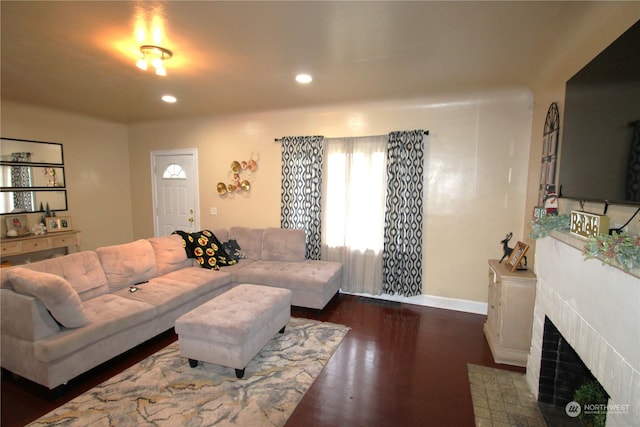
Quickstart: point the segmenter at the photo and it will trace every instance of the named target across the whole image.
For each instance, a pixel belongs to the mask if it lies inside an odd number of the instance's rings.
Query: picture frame
[[[71,222],[71,217],[67,216],[60,217],[48,217],[45,219],[47,232],[55,232],[68,231],[72,229]]]
[[[525,255],[529,248],[530,247],[522,242],[518,241],[506,262],[506,266],[511,272],[515,272],[519,267]]]
[[[6,217],[6,223],[8,236],[23,236],[29,234],[28,220],[26,215],[10,215]]]

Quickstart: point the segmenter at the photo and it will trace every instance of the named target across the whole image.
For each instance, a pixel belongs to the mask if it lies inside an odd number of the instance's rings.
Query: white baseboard
[[[436,296],[428,295],[421,295],[410,297],[386,294],[378,295],[373,295],[365,293],[352,293],[341,290],[341,293],[391,301],[406,303],[451,310],[486,315],[488,311],[488,304],[481,302]]]

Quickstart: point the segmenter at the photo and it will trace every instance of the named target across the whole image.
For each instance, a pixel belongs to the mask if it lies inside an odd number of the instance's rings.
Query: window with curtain
[[[382,254],[384,243],[385,204],[386,190],[386,150],[388,135],[367,137],[325,139],[325,161],[323,166],[322,211],[322,259],[343,262],[343,290],[347,292],[366,293],[377,295],[382,293]]]

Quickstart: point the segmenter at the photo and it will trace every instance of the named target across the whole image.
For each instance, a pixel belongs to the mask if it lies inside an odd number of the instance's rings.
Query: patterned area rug
[[[123,426],[127,425],[152,426],[282,426],[348,332],[349,327],[306,319],[292,318],[283,334],[277,334],[248,365],[243,379],[236,378],[234,369],[201,362],[197,368],[190,368],[187,359],[180,357],[178,341],[35,421],[29,426]]]
[[[472,364],[467,364],[468,374],[474,410],[476,427],[493,426],[547,427],[539,409],[535,398],[529,389],[523,374],[515,372],[481,366]]]

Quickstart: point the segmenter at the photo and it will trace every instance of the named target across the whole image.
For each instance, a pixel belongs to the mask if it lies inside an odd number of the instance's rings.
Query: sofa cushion
[[[155,307],[156,311],[156,316],[160,316],[185,304],[201,295],[204,292],[198,292],[197,286],[189,283],[182,283],[178,286],[174,283],[169,282],[162,279],[152,279],[147,283],[137,286],[137,291],[132,293],[127,289],[122,289],[114,292],[113,295],[149,304]],[[203,269],[196,267],[200,270]]]
[[[7,274],[17,292],[33,296],[39,299],[56,320],[58,322],[65,327],[70,328],[76,328],[88,325],[90,320],[77,293],[65,279],[59,276],[54,274],[36,271],[24,268],[15,268],[10,271]]]
[[[192,265],[192,260],[187,257],[184,246],[183,240],[179,235],[173,234],[172,235],[153,238],[148,239],[152,246],[154,251],[158,276],[183,268],[188,267]]]
[[[237,241],[247,258],[255,260],[261,259],[262,253],[262,242],[264,230],[244,227],[232,227],[229,232],[229,239],[233,239]]]
[[[296,262],[305,260],[306,246],[306,235],[303,230],[275,228],[268,228],[264,230],[262,242],[262,252],[261,259],[267,261],[283,261]]]
[[[24,265],[24,268],[54,274],[64,278],[73,288],[78,294],[81,300],[85,301],[92,298],[109,292],[109,288],[106,276],[97,255],[94,251],[83,251],[63,256]]]
[[[128,299],[112,294],[105,294],[92,299],[84,303],[86,311],[92,322],[83,328],[65,330],[60,333],[34,342],[33,349],[35,358],[46,363],[54,361],[78,351],[84,351],[85,357],[99,357],[91,354],[91,350],[85,349],[95,343],[99,343],[106,348],[113,347],[119,347],[124,343],[109,341],[116,339],[117,334],[135,327],[145,322],[152,321],[156,315],[155,306],[138,301]],[[142,342],[151,337],[139,335],[138,342]]]
[[[246,265],[242,268],[230,271],[234,282],[239,283],[251,283],[270,286],[287,288],[293,290],[318,289],[323,287],[328,283],[341,277],[342,271],[342,264],[334,262],[309,260],[302,262],[287,262],[265,261],[260,260]]]
[[[290,289],[292,293],[292,305],[319,309],[323,309],[327,303],[340,288],[342,281],[342,264],[337,262],[308,260],[301,262],[256,261],[250,262],[244,260],[239,262],[237,268],[230,267],[224,270],[231,272],[233,283],[249,283]]]
[[[142,239],[129,243],[104,247],[96,249],[97,254],[108,281],[109,287],[113,290],[121,289],[135,284],[147,281],[157,275],[157,270],[154,252],[152,245],[148,240]]]
[[[153,305],[156,309],[156,316],[162,315],[204,295],[216,289],[225,287],[230,288],[230,275],[214,270],[197,267],[188,267],[151,280],[147,283],[137,286],[137,291],[132,293],[127,288],[114,292],[115,295]]]
[[[227,273],[227,269],[221,270],[203,269],[199,267],[187,267],[161,276],[161,279],[172,283],[176,286],[179,286],[183,283],[196,284],[194,285],[205,287],[208,291],[231,282],[231,275]]]

